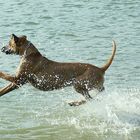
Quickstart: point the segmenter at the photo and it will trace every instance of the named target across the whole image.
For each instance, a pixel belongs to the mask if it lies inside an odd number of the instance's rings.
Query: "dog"
[[[20,55],[21,57],[20,63],[17,69],[15,76],[12,76],[8,74],[1,72],[0,73],[0,78],[10,81],[10,84],[5,87],[0,89],[0,96],[4,95],[5,94],[18,88],[27,83],[31,83],[34,87],[40,90],[47,91],[58,89],[68,86],[73,86],[76,91],[81,94],[85,97],[85,100],[82,100],[69,102],[69,105],[73,106],[77,106],[86,103],[86,101],[92,99],[92,98],[89,93],[90,90],[96,89],[100,92],[104,90],[104,85],[103,87],[105,71],[108,69],[112,62],[114,58],[116,50],[116,44],[114,40],[113,43],[113,50],[112,54],[110,58],[104,66],[100,68],[90,64],[86,63],[63,63],[50,60],[42,55],[34,45],[29,41],[28,41],[26,36],[24,35],[19,37],[14,34],[12,34],[8,45],[4,47],[0,50],[8,55],[13,54]]]

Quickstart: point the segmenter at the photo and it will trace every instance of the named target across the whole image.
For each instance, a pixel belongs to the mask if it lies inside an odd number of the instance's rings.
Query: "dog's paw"
[[[83,104],[86,103],[86,100],[81,100],[79,101],[71,101],[67,103],[71,106],[78,106]]]

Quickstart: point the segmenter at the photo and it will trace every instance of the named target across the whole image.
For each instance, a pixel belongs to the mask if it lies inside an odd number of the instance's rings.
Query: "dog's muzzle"
[[[6,46],[2,47],[1,51],[7,54],[12,54],[12,50],[10,49]]]

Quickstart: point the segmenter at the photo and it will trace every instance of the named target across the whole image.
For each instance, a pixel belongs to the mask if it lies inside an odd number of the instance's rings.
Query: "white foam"
[[[133,88],[129,89],[126,88],[122,89],[116,90],[118,89],[113,90],[109,90],[103,93],[96,96],[94,100],[89,103],[88,104],[86,107],[87,112],[90,117],[89,118],[94,115],[99,122],[98,121],[99,128],[98,126],[99,131],[111,131],[115,133],[119,133],[123,134],[130,133],[134,130],[138,128],[139,130],[140,122],[140,90],[138,89]]]

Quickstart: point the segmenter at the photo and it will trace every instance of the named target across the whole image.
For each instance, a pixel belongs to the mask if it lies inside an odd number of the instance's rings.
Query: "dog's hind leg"
[[[74,87],[76,91],[84,96],[85,100],[73,101],[69,102],[68,104],[71,106],[78,106],[82,104],[86,103],[86,101],[92,99],[92,98],[89,93],[88,89],[86,89],[86,86],[76,85]]]
[[[86,100],[92,99],[92,97],[90,95],[88,90],[85,85],[75,85],[74,87],[76,91],[84,96]]]

